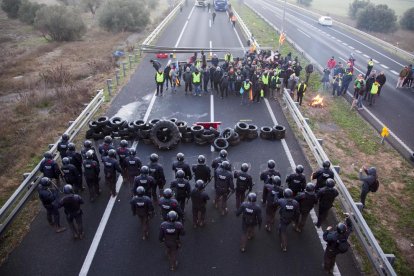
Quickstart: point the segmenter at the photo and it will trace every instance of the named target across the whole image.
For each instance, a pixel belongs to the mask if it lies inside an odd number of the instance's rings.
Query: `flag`
[[[279,37],[279,43],[281,46],[284,42],[286,38],[286,37],[285,33],[281,33]]]

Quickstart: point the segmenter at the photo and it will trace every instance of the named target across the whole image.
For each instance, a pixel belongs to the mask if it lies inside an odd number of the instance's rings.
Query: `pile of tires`
[[[220,132],[215,129],[211,127],[207,129],[200,125],[194,125],[190,127],[190,130],[193,136],[194,142],[198,145],[202,146],[203,145],[210,145],[214,144],[215,139],[220,136]]]
[[[134,122],[130,122],[130,123],[126,120],[119,117],[113,117],[110,119],[106,116],[101,116],[95,120],[89,121],[88,126],[89,124],[89,129],[86,133],[86,139],[91,139],[98,140],[102,139],[106,136],[111,136],[114,138],[118,138],[122,139],[131,140],[136,139],[138,132]]]
[[[153,144],[161,150],[168,150],[173,148],[177,146],[181,139],[180,126],[182,131],[186,131],[186,122],[184,129],[184,124],[176,124],[179,122],[173,122],[169,120],[160,120],[154,121],[154,120],[150,122],[150,124],[154,123],[150,131],[149,132],[149,136]]]
[[[272,127],[268,126],[265,126],[261,127],[259,137],[260,135],[260,138],[268,140],[280,140],[285,138],[286,129],[285,127],[280,125],[277,125]]]

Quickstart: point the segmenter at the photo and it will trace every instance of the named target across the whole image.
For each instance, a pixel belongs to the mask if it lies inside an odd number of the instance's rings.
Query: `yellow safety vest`
[[[281,72],[281,69],[277,68],[276,69],[275,73],[277,77],[278,75],[278,78]]]
[[[304,91],[305,91],[307,87],[306,83],[303,84],[304,86],[303,92]],[[301,82],[298,86],[298,90],[300,90],[302,83],[301,85]]]
[[[262,75],[262,80],[264,85],[268,85],[269,81],[269,75]]]
[[[233,56],[230,54],[226,54],[225,57],[225,61],[230,62],[234,61],[233,60]]]
[[[373,84],[371,89],[370,93],[375,95],[376,93],[377,95],[378,91],[379,85]]]
[[[374,64],[374,62],[370,60],[369,62],[368,60],[368,66],[371,66],[371,68]]]
[[[200,83],[201,81],[201,75],[200,73],[196,74],[194,71],[192,74],[193,79],[193,83]]]
[[[164,73],[161,73],[157,72],[156,75],[156,79],[157,83],[161,83],[164,82]]]
[[[248,91],[249,90],[251,86],[250,82],[244,82],[243,87],[245,91]]]

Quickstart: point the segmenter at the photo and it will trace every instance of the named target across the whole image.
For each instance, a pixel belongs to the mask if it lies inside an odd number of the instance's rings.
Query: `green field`
[[[312,0],[311,8],[329,13],[331,15],[348,16],[348,10],[349,4],[353,2],[353,0]],[[414,0],[371,0],[369,1],[375,4],[386,4],[396,12],[396,15],[400,17],[407,9],[414,7]],[[297,3],[297,0],[286,0],[292,3]]]

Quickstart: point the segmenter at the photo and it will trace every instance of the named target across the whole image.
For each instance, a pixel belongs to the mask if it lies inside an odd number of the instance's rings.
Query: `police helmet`
[[[329,188],[333,188],[335,186],[335,182],[334,179],[330,178],[329,177],[326,181],[326,186]]]
[[[179,161],[183,161],[184,159],[184,154],[182,153],[178,153],[176,156],[177,160]]]
[[[344,223],[340,222],[341,223],[338,223],[336,227],[336,231],[340,234],[342,234],[346,233],[347,229],[347,227]]]
[[[65,133],[64,133],[61,138],[63,142],[64,141],[68,141],[69,139],[69,135]]]
[[[228,154],[226,150],[221,150],[219,154],[221,156],[219,157],[226,158]]]
[[[221,165],[224,169],[229,170],[230,168],[230,163],[227,161],[223,161],[221,164]]]
[[[45,186],[46,187],[51,185],[51,180],[47,177],[42,177],[39,183],[41,186]]]
[[[274,160],[269,160],[267,164],[269,169],[271,169],[275,168],[276,163],[275,162]]]
[[[129,150],[129,154],[133,156],[137,155],[136,154],[136,149],[134,148],[130,148]]]
[[[177,220],[178,218],[178,214],[174,211],[169,211],[167,215],[169,221],[173,222]]]
[[[249,167],[247,163],[243,163],[241,166],[241,171],[246,172],[248,171]]]
[[[68,146],[68,150],[73,151],[75,151],[76,147],[75,149],[75,144],[73,143],[69,143]]]
[[[91,148],[92,146],[92,142],[89,140],[85,140],[84,143],[84,147],[87,148]]]
[[[296,173],[300,174],[303,173],[304,169],[305,168],[301,165],[297,165],[296,168]]]
[[[156,154],[154,153],[150,155],[150,161],[153,162],[157,162],[159,160],[159,156]]]
[[[163,192],[163,196],[168,199],[172,197],[173,195],[173,193],[171,189],[169,188],[165,189]]]
[[[204,181],[200,179],[196,181],[195,187],[200,190],[204,188]]]
[[[271,178],[272,179],[272,183],[277,186],[280,186],[281,184],[281,178],[278,176],[276,175]]]
[[[138,186],[136,190],[136,194],[140,196],[144,195],[145,191],[145,188],[141,186]]]
[[[324,161],[323,164],[323,168],[330,168],[331,164],[329,161]]]
[[[293,196],[293,191],[291,190],[292,189],[286,188],[283,193],[284,197],[287,198],[292,198]]]
[[[176,173],[176,178],[181,179],[185,177],[185,175],[184,171],[180,169],[180,171],[179,169]]]
[[[257,198],[257,195],[254,193],[252,192],[248,194],[248,201],[251,202],[256,202]]]
[[[114,149],[110,149],[108,152],[108,156],[111,157],[116,157],[116,151]]]
[[[128,145],[128,141],[126,140],[121,140],[120,142],[120,146],[123,147],[127,147]]]
[[[63,192],[66,194],[72,194],[74,193],[72,185],[68,184],[66,184],[63,189]]]
[[[314,192],[315,190],[315,184],[314,184],[311,182],[307,184],[306,187],[306,192]]]
[[[52,159],[53,157],[51,153],[49,152],[45,152],[43,156],[44,156],[45,159]]]
[[[86,159],[92,159],[94,154],[93,150],[88,150],[85,154]],[[63,163],[63,160],[62,161]]]
[[[144,175],[148,175],[149,173],[149,168],[146,166],[142,166],[140,170],[140,173]]]
[[[112,137],[110,136],[105,136],[104,139],[104,143],[108,144],[112,143]]]
[[[62,160],[62,164],[65,165],[71,164],[70,163],[70,159],[68,157],[64,157]]]
[[[199,155],[198,158],[198,163],[201,164],[205,164],[206,159],[205,159],[204,155]]]

